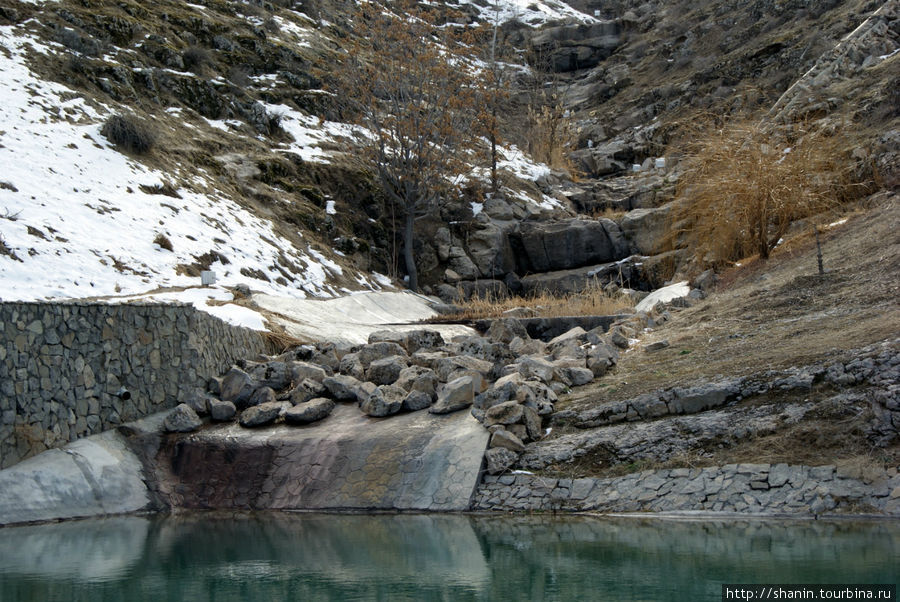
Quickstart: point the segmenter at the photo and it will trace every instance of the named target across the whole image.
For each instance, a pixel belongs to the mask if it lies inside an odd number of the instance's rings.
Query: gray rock
[[[289,393],[290,402],[294,405],[306,402],[317,397],[323,396],[327,390],[323,384],[317,381],[310,379],[305,379]]]
[[[525,328],[519,320],[514,318],[501,318],[493,321],[490,327],[485,334],[485,337],[493,341],[508,344],[517,337],[525,341],[529,340],[529,336]]]
[[[556,370],[556,375],[559,380],[569,386],[581,386],[590,383],[594,377],[593,371],[589,369],[581,367],[561,367]]]
[[[432,366],[439,380],[443,382],[447,382],[452,374],[458,371],[472,371],[477,372],[486,377],[493,368],[493,363],[483,360],[466,356],[454,356],[456,357],[441,358],[436,360]]]
[[[222,401],[211,399],[209,401],[210,418],[215,422],[224,422],[233,420],[236,414],[236,408],[235,404],[229,401]]]
[[[380,342],[393,342],[403,347],[408,354],[412,354],[420,350],[438,349],[446,343],[439,331],[424,329],[418,329],[409,331],[395,331],[387,330],[377,331],[369,335],[367,343],[372,344]]]
[[[668,403],[673,413],[686,414],[695,413],[720,406],[733,399],[740,393],[742,381],[738,379],[731,379],[718,382],[708,383],[685,389],[677,388],[672,391],[674,398]]]
[[[525,446],[521,439],[507,430],[501,428],[494,431],[491,437],[489,445],[490,448],[505,448],[517,453],[521,453],[525,450]]]
[[[287,387],[291,384],[293,379],[290,364],[284,361],[272,361],[256,364],[247,365],[247,373],[252,377],[259,387],[268,387],[274,390],[281,390]]]
[[[669,225],[669,216],[671,212],[671,205],[661,207],[651,208],[640,208],[630,211],[621,219],[620,224],[624,236],[630,245],[630,251],[642,255],[655,255],[663,252],[666,230]]]
[[[322,383],[329,395],[335,399],[342,401],[356,401],[359,388],[363,382],[349,375],[336,375],[334,376],[325,378]]]
[[[367,380],[378,385],[387,385],[396,382],[402,370],[407,367],[407,356],[393,355],[372,361],[366,371]]]
[[[395,384],[410,392],[416,391],[426,393],[432,402],[436,397],[436,391],[438,384],[437,376],[433,370],[420,366],[410,366],[401,370]]]
[[[247,402],[246,406],[255,406],[264,403],[276,401],[276,395],[272,388],[264,386],[255,390]]]
[[[224,401],[232,401],[239,407],[245,405],[257,387],[249,374],[236,367],[232,367],[223,378],[221,384],[220,398]]]
[[[241,426],[249,428],[264,426],[272,423],[278,418],[282,411],[283,407],[282,402],[270,402],[248,408],[241,412],[239,421]]]
[[[573,219],[568,221],[550,222],[522,222],[518,236],[518,243],[524,252],[517,256],[517,273],[550,272],[606,263],[624,258],[627,254],[627,247],[619,227],[610,220],[597,220]]]
[[[375,388],[364,400],[360,402],[360,408],[365,414],[375,417],[383,417],[398,413],[402,408],[403,402],[407,395],[406,391],[400,387],[393,385],[383,385]]]
[[[556,345],[573,341],[580,342],[588,334],[582,327],[577,326],[555,337],[547,343],[548,347],[552,349]]]
[[[535,409],[525,406],[523,413],[523,420],[526,430],[528,440],[532,441],[536,441],[542,438],[543,434],[542,421],[540,416]]]
[[[508,449],[501,447],[497,447],[486,450],[485,457],[487,464],[487,470],[489,474],[494,475],[504,472],[514,465],[518,459],[518,454]]]
[[[667,339],[651,343],[644,346],[644,352],[653,352],[668,348],[670,344]]]
[[[198,429],[202,426],[202,421],[195,411],[191,407],[186,404],[178,404],[166,417],[163,423],[164,429],[168,432],[192,432]]]
[[[316,398],[306,402],[292,407],[286,410],[284,414],[285,422],[291,424],[307,424],[321,420],[328,416],[333,410],[335,406],[335,402],[327,398]]]
[[[422,391],[417,390],[413,390],[403,399],[402,410],[409,411],[418,411],[429,407],[433,401],[432,396]]]
[[[438,393],[437,399],[433,406],[428,411],[434,414],[444,414],[460,410],[472,405],[478,385],[475,376],[470,375],[461,377],[451,381],[443,386]]]
[[[495,382],[491,387],[476,397],[474,404],[477,408],[486,409],[515,398],[516,394],[520,387],[524,385],[525,379],[517,372],[502,377]]]
[[[556,368],[553,363],[540,357],[530,356],[525,356],[517,359],[518,371],[527,379],[536,379],[549,384],[553,379],[555,374]]]
[[[489,408],[485,412],[485,419],[484,423],[486,427],[497,425],[509,425],[521,422],[524,418],[525,411],[525,407],[516,401],[507,401]]]
[[[328,376],[326,372],[322,367],[305,362],[298,361],[290,363],[291,379],[292,382],[299,382],[308,379],[321,383]]]
[[[339,365],[339,370],[341,374],[349,376],[361,381],[365,379],[365,367],[362,362],[358,353],[350,353],[341,358]]]

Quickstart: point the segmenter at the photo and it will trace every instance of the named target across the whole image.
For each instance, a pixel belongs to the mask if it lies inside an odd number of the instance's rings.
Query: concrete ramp
[[[477,485],[489,433],[467,412],[436,416],[423,411],[378,419],[363,415],[354,404],[342,404],[323,422],[305,427],[277,426],[252,431],[233,425],[211,427],[197,433],[170,438],[159,454],[160,488],[174,506],[190,508],[312,510],[329,509],[451,511],[467,510]]]
[[[132,453],[124,439],[115,430],[76,441],[60,449],[49,450],[0,472],[0,525],[131,513],[149,508],[152,499],[143,481],[142,465],[137,456]],[[144,424],[161,423],[162,414],[139,421]]]
[[[283,327],[292,336],[302,339],[316,341],[323,340],[353,344],[366,343],[369,335],[374,331],[388,329],[398,331],[426,328],[440,331],[447,340],[457,335],[476,335],[473,329],[458,325],[421,324],[416,322],[438,315],[432,306],[439,300],[408,292],[372,292],[355,294],[331,299],[299,299],[257,294],[251,299],[258,307],[275,315],[269,317]]]

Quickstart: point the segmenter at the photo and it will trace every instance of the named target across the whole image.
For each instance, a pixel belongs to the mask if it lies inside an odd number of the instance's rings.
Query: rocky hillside
[[[345,291],[386,286],[403,273],[397,215],[353,149],[362,130],[342,122],[327,81],[334,58],[355,36],[347,3],[329,2],[203,0],[197,3],[88,0],[0,3],[0,70],[4,82],[0,134],[0,270],[7,285],[3,298],[99,297],[197,285],[201,270],[215,270],[220,284],[291,295],[333,296]],[[853,160],[868,165],[878,188],[897,185],[898,6],[896,1],[808,2],[620,2],[445,4],[459,25],[497,24],[502,55],[511,73],[499,165],[504,186],[492,195],[483,177],[420,223],[414,248],[425,291],[450,298],[459,292],[577,291],[590,279],[647,290],[670,278],[685,253],[666,245],[663,236],[678,187],[685,124],[704,112],[718,116],[765,110],[773,123],[797,119],[819,129],[839,123],[860,138]],[[534,123],[556,126],[555,153],[535,144]],[[110,137],[110,117],[125,117],[125,139]]]

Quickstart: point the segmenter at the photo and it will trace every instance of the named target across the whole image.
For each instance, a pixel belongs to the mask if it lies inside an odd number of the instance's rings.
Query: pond
[[[702,521],[571,516],[263,514],[196,514],[155,517],[125,517],[0,529],[0,600],[121,601],[344,600],[721,600],[721,583],[894,583],[900,571],[900,521]]]

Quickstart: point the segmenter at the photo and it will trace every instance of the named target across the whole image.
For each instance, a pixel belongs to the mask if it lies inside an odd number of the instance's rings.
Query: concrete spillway
[[[468,509],[479,479],[488,432],[466,412],[436,416],[423,411],[378,420],[364,415],[352,404],[341,404],[326,420],[305,427],[275,426],[252,430],[233,425],[209,426],[196,433],[181,435],[157,435],[161,420],[157,417],[73,443],[61,450],[51,450],[0,472],[0,525],[36,521],[130,513],[164,507],[185,508],[313,510],[390,510],[455,511]]]
[[[195,508],[424,510],[447,511],[468,509],[477,483],[489,433],[466,412],[439,416],[420,411],[377,420],[364,415],[353,405],[340,405],[324,423],[306,427],[279,426],[256,431],[232,425],[216,427],[168,441],[160,456],[162,490],[174,506]]]

